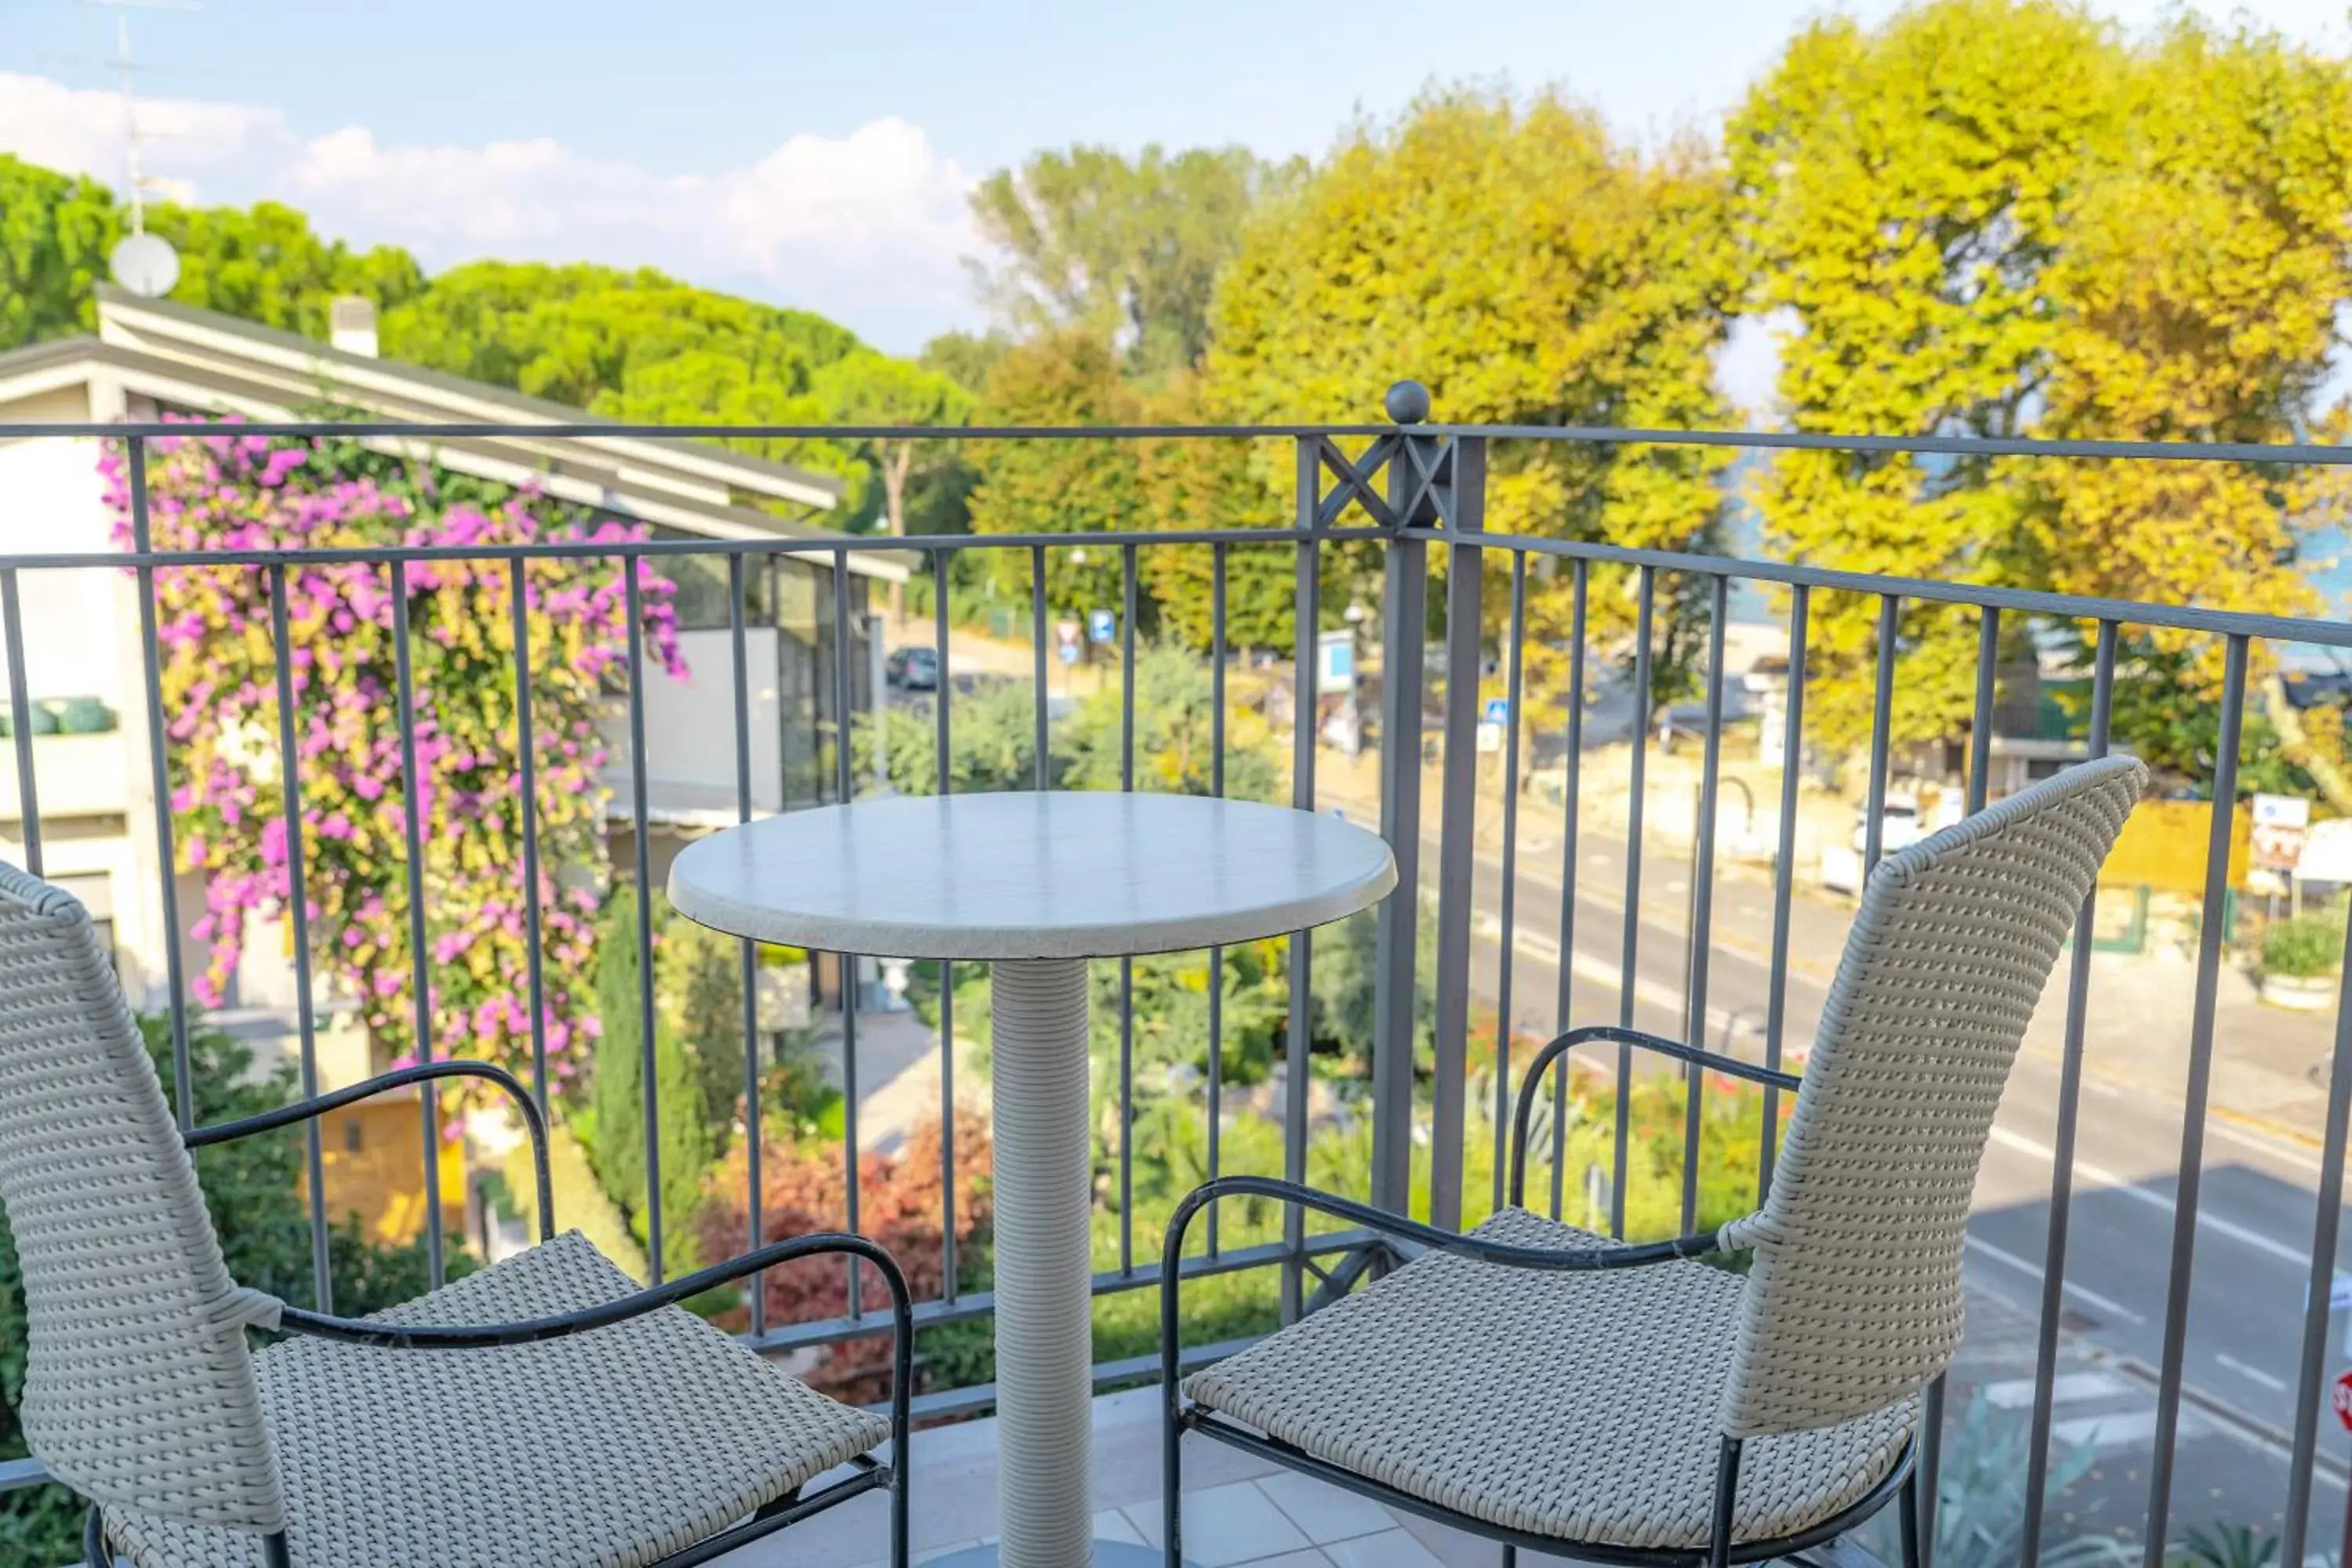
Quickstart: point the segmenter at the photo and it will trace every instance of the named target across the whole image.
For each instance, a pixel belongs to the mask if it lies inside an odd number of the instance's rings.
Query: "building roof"
[[[566,405],[392,360],[350,352],[294,333],[100,285],[99,333],[35,344],[0,354],[0,404],[101,379],[119,386],[122,397],[260,420],[287,420],[328,403],[393,423],[620,426]],[[415,453],[449,468],[507,483],[530,479],[560,499],[688,532],[717,538],[836,537],[805,521],[837,507],[844,486],[833,478],[694,440],[625,435],[545,437],[520,435],[372,438],[370,445]],[[903,559],[862,552],[848,557],[857,574],[896,579],[907,575]],[[93,399],[93,418],[114,412]]]

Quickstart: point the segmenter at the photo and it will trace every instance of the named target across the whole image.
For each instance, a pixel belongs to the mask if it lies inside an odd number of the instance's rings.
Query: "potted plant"
[[[2256,963],[2261,999],[2273,1005],[2305,1011],[2322,1011],[2333,1005],[2346,939],[2346,922],[2341,916],[2314,912],[2298,915],[2273,924],[2263,932]]]

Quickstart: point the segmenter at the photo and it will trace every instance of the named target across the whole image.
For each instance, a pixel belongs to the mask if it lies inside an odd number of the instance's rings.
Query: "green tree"
[[[654,1083],[666,1268],[674,1272],[694,1266],[695,1219],[709,1173],[722,1159],[730,1139],[744,1070],[738,950],[732,942],[673,914],[657,903],[655,925],[655,1007]],[[599,921],[594,995],[602,1026],[594,1052],[587,1139],[599,1183],[630,1215],[639,1240],[650,1239],[650,1221],[645,1131],[646,1082],[636,889],[626,882],[616,887]]]
[[[975,694],[956,697],[950,720],[950,794],[1029,789],[1034,783],[1034,700],[1028,682],[1007,680],[984,685]],[[853,736],[854,765],[860,777],[880,772],[898,793],[913,795],[938,792],[937,731],[931,716],[902,704],[887,704],[858,716]]]
[[[861,350],[835,361],[816,372],[810,396],[830,424],[944,428],[963,423],[972,405],[972,396],[950,377],[911,362]],[[891,535],[906,535],[908,482],[919,462],[932,466],[949,458],[951,449],[942,440],[908,435],[857,437],[852,445],[874,471],[882,489],[884,517]]]
[[[2059,327],[2042,277],[2093,163],[2086,153],[2112,137],[2119,48],[2111,29],[2069,6],[1958,0],[1905,10],[1876,32],[1834,17],[1807,27],[1732,120],[1727,135],[1754,282],[1750,305],[1782,319],[1780,398],[1798,430],[2023,435]],[[1781,453],[1755,489],[1769,540],[1780,550],[1821,565],[1954,581],[2011,579],[2022,502],[2014,489],[1989,486],[1987,463],[1902,454]],[[1952,732],[1969,714],[1973,631],[1956,617],[1915,606],[1906,616],[1895,718],[1898,737],[1926,740]],[[1830,744],[1850,744],[1867,732],[1875,604],[1845,596],[1820,605],[1810,642],[1816,681],[1808,711]]]
[[[191,208],[164,204],[149,208],[147,227],[173,243],[181,256],[181,273],[171,297],[174,301],[321,339],[327,336],[330,302],[339,295],[361,295],[389,310],[414,300],[424,289],[424,274],[413,257],[397,247],[379,247],[363,253],[313,233],[304,214],[278,203],[264,200],[248,208]]]
[[[1780,395],[1793,426],[1817,430],[2273,441],[2335,431],[2343,416],[2323,398],[2336,302],[2352,293],[2352,237],[2344,228],[2352,68],[2247,26],[2227,34],[2185,17],[2138,41],[2055,0],[1937,0],[1869,30],[1840,18],[1809,26],[1732,120],[1728,143],[1754,283],[1749,304],[1782,320]],[[2305,540],[2345,514],[2343,480],[2251,465],[2059,462],[1789,452],[1758,487],[1769,536],[1781,551],[1821,564],[1905,575],[2292,612],[2316,607],[2302,565]],[[1955,734],[1970,713],[1972,618],[1920,608],[1905,616],[1894,712],[1898,737]],[[1827,603],[1813,633],[1818,718],[1826,739],[1856,742],[1867,723],[1874,605]],[[2179,663],[2186,639],[2155,636],[2125,650],[2136,665],[2177,672],[2165,700],[2210,712],[2219,689],[2216,651]],[[2335,773],[2341,743],[2274,722],[2315,780]],[[2142,703],[2150,744],[2209,721]],[[2263,681],[2274,721],[2286,717],[2282,687]]]
[[[324,338],[330,300],[338,294],[361,294],[387,308],[413,300],[424,287],[424,275],[413,257],[396,247],[380,247],[362,252],[314,234],[303,214],[276,202],[260,202],[249,208],[198,208],[163,203],[148,207],[147,227],[175,246],[182,269],[172,297],[180,302]],[[128,229],[128,216],[106,186],[0,155],[0,348],[88,331],[95,327],[95,285],[106,277],[108,253]]]
[[[1271,163],[1239,147],[1190,150],[1171,155],[1152,144],[1133,159],[1104,147],[1080,145],[1034,153],[1020,170],[996,172],[973,193],[972,210],[984,237],[1011,258],[995,271],[972,264],[985,298],[1016,332],[1050,335],[1076,327],[1117,342],[1123,374],[1151,379],[1197,364],[1209,342],[1209,306],[1217,277],[1233,255],[1245,220],[1262,201],[1294,185],[1304,173],[1302,161]]]
[[[918,356],[917,363],[948,377],[975,397],[985,386],[990,371],[1012,346],[1011,340],[999,329],[979,334],[959,330],[940,334],[927,342]]]
[[[196,1154],[197,1177],[230,1274],[237,1282],[298,1304],[315,1307],[309,1207],[302,1194],[303,1139],[299,1131],[287,1130],[214,1146]],[[257,1074],[251,1047],[197,1018],[188,1031],[194,1123],[208,1126],[272,1110],[296,1098],[295,1072],[289,1065]],[[423,1241],[394,1247],[371,1242],[352,1215],[335,1224],[330,1237],[330,1274],[335,1310],[348,1316],[367,1315],[422,1294],[430,1287]],[[63,1486],[0,1492],[0,1555],[13,1563],[41,1564],[77,1561],[83,1504]],[[0,1221],[0,1460],[24,1458],[28,1450],[15,1414],[24,1390],[28,1326],[16,1256],[5,1223]],[[160,1079],[171,1082],[168,1018],[157,1014],[140,1020]],[[477,1267],[470,1256],[454,1250],[446,1260],[447,1275],[460,1278]]]
[[[1134,735],[1135,788],[1152,794],[1209,795],[1215,782],[1214,690],[1211,672],[1196,656],[1162,645],[1139,650],[1135,673]],[[1062,776],[1068,787],[1098,790],[1118,789],[1121,782],[1122,694],[1108,687],[1081,702],[1056,744],[1066,760]],[[1223,786],[1229,797],[1266,802],[1275,800],[1281,783],[1273,741],[1262,714],[1235,704],[1229,692],[1224,749]]]
[[[1136,443],[1119,439],[1049,439],[975,442],[969,454],[978,481],[970,500],[971,523],[978,533],[1084,533],[1139,529],[1148,515]],[[1034,339],[1010,351],[993,368],[976,418],[982,425],[1092,426],[1132,424],[1139,417],[1140,396],[1122,381],[1114,350],[1099,333],[1085,328],[1070,328]],[[1120,552],[1098,547],[1079,559],[1073,550],[1053,549],[1045,557],[1047,613],[1074,614],[1120,604],[1123,589]],[[1026,550],[989,551],[986,569],[998,590],[1026,605],[1031,588],[1031,560]]]
[[[1392,126],[1360,130],[1291,197],[1262,208],[1215,295],[1204,404],[1223,417],[1246,421],[1375,418],[1388,384],[1410,375],[1430,386],[1440,418],[1465,422],[1706,426],[1727,417],[1712,377],[1733,280],[1727,213],[1717,169],[1706,149],[1679,142],[1650,159],[1612,141],[1596,114],[1549,95],[1527,103],[1462,91],[1423,100]],[[1498,442],[1489,453],[1487,527],[1652,547],[1707,548],[1717,532],[1722,458],[1705,449]],[[1569,602],[1566,576],[1531,585],[1528,675],[1539,700],[1559,690]],[[1600,630],[1621,632],[1631,617],[1605,574],[1592,601]],[[1287,454],[1260,466],[1260,480],[1286,516],[1293,480]]]
[[[94,325],[94,284],[105,276],[108,252],[121,229],[110,192],[92,180],[56,173],[0,153],[0,351],[90,330]]]
[[[1277,497],[1254,475],[1276,470],[1294,450],[1290,441],[1172,438],[1140,440],[1138,451],[1147,526],[1173,531],[1290,527],[1294,521],[1288,494]],[[1297,548],[1286,542],[1260,546],[1235,544],[1225,547],[1226,647],[1231,650],[1263,649],[1287,656],[1294,648]],[[1145,586],[1161,633],[1202,654],[1214,642],[1214,552],[1208,545],[1186,544],[1143,550],[1139,558]],[[1214,419],[1199,376],[1184,372],[1150,398],[1144,416],[1154,425],[1201,424]]]
[[[600,395],[625,391],[635,371],[693,350],[718,350],[744,362],[751,375],[791,393],[805,393],[815,369],[858,349],[856,335],[820,316],[695,288],[647,268],[629,271],[587,264],[564,266],[485,261],[455,268],[436,277],[426,294],[384,320],[385,350],[397,357],[580,406],[593,406]]]
[[[655,270],[486,261],[457,267],[436,277],[423,296],[385,316],[384,352],[394,357],[632,421],[814,425],[829,417],[810,395],[823,368],[866,350],[852,332],[820,316],[696,288]],[[737,448],[852,481],[843,511],[855,520],[868,504],[865,464],[842,443],[730,438]]]

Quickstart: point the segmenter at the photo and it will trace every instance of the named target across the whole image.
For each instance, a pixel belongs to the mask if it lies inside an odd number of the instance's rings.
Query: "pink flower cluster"
[[[284,559],[303,858],[314,963],[360,1010],[383,1055],[416,1055],[406,822],[413,803],[419,827],[433,1054],[525,1061],[531,1039],[510,562],[436,557],[407,563],[404,584],[413,677],[414,802],[397,696],[393,571],[382,563],[325,563],[295,553]],[[268,566],[160,567],[154,579],[178,866],[204,879],[205,906],[193,931],[210,956],[194,988],[200,1003],[218,1005],[242,959],[250,915],[287,922],[292,885]],[[149,447],[149,513],[157,551],[316,551],[394,545],[457,548],[545,542],[634,542],[643,530],[591,517],[528,490],[479,484],[339,441],[289,442],[256,437],[161,438]],[[626,606],[620,559],[588,556],[529,560],[523,577],[531,683],[545,1036],[554,1072],[567,1077],[595,1026],[588,976],[604,877],[603,719],[625,672]],[[635,563],[647,658],[682,677],[671,584],[640,558]],[[111,447],[101,460],[119,542],[131,542],[126,457]]]

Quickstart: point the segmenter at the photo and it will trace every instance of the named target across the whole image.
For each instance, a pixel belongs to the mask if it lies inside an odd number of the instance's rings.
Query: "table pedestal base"
[[[1009,1568],[1087,1568],[1092,1542],[1091,1147],[1089,1124],[1088,965],[1086,960],[997,961],[992,972],[994,1289],[1001,1543],[995,1559]]]

